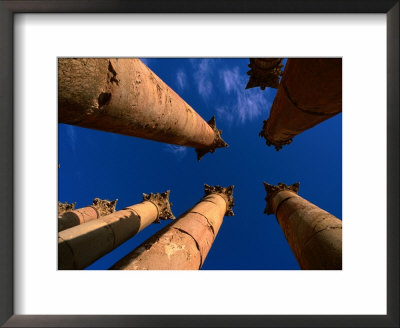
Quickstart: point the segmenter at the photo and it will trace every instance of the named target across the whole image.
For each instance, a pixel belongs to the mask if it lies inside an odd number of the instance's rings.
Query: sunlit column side
[[[269,118],[264,121],[263,128],[259,135],[265,138],[268,146],[273,145],[278,151],[284,145],[291,143],[294,137],[304,131],[334,116],[342,111],[342,58],[327,58],[319,59],[303,58],[301,59],[288,59],[283,74],[281,81],[270,112]]]
[[[208,123],[189,105],[143,63],[138,59],[130,59],[122,58],[116,59],[94,58],[59,58],[58,63],[58,108],[59,122],[99,130],[195,148],[199,159],[209,152],[213,153],[217,148],[229,146],[221,139],[221,130],[217,129],[214,116]]]
[[[299,183],[288,186],[282,183],[275,186],[264,182],[265,189],[267,193],[266,199],[267,205],[265,212],[267,214],[275,214],[278,221],[291,248],[301,268],[301,269],[332,270],[342,270],[342,221],[299,196],[297,195],[299,186]]]
[[[175,219],[170,208],[169,195],[169,191],[163,193],[149,194],[143,194],[143,202],[130,206],[124,209],[63,231],[59,232],[58,237],[58,269],[83,269],[95,261],[120,245],[152,223],[167,219]]]
[[[95,198],[92,203],[92,205],[78,209],[66,211],[58,217],[58,232],[84,223],[112,213],[115,211],[117,200],[111,201]]]
[[[232,208],[234,204],[233,193],[233,186],[228,187],[212,186],[205,185],[205,195],[200,202],[183,214],[176,220],[150,238],[114,265],[111,269],[116,270],[197,270],[201,268],[221,226],[225,215],[232,216],[233,214]]]
[[[282,64],[283,58],[250,58],[250,64],[248,65],[251,69],[247,73],[249,76],[249,80],[246,89],[257,87],[260,87],[262,91],[267,87],[273,88],[277,89],[279,85],[279,79],[282,74]]]

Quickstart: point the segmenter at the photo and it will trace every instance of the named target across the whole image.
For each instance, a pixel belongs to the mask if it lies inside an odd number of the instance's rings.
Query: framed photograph
[[[188,4],[183,2],[97,1],[82,3],[63,1],[0,1],[0,38],[3,73],[1,77],[1,144],[4,155],[0,157],[2,217],[0,221],[1,276],[0,323],[5,326],[198,326],[356,326],[398,326],[398,223],[399,121],[398,82],[399,2],[355,1],[344,4],[331,1],[304,4],[294,0],[274,2],[208,2]],[[176,198],[177,217],[203,195],[202,189],[207,177],[221,185],[227,185],[232,170],[236,171],[235,184],[237,216],[227,217],[201,271],[126,271],[106,270],[115,262],[114,258],[92,264],[88,270],[57,270],[56,201],[73,201],[78,194],[79,207],[84,207],[90,197],[117,199],[123,207],[135,204],[136,194],[171,190],[171,202],[175,203],[174,192],[188,190],[183,198]],[[212,127],[215,123],[232,150],[223,147],[209,155],[162,143],[112,135],[107,139],[99,132],[87,133],[81,128],[56,123],[60,120],[60,61],[66,58],[101,58],[107,62],[111,83],[117,84],[123,58],[137,58],[185,100]],[[258,136],[263,124],[275,95],[259,89],[241,90],[240,85],[245,84],[247,63],[253,71],[256,63],[248,58],[273,58],[339,58],[343,73],[343,113],[327,121],[332,126],[324,129],[326,145],[318,134],[304,133],[278,154]],[[299,188],[320,206],[343,220],[343,269],[338,271],[300,270],[274,217],[263,214],[265,193],[262,182],[294,184],[296,176],[308,182]],[[118,101],[103,90],[97,104],[104,109]],[[140,237],[143,241],[167,224],[163,222],[158,226],[146,228]],[[271,245],[280,243],[291,256],[278,252]],[[304,138],[306,148],[295,153]],[[60,122],[69,124],[66,117]]]
[[[128,268],[182,270],[189,269],[214,270],[342,270],[342,58],[174,58],[68,58],[58,58],[58,198],[62,207],[72,202],[76,207],[60,214],[58,228],[58,270],[100,270]],[[309,220],[303,220],[302,211],[297,211],[296,218],[274,214],[285,213],[285,207],[300,203],[318,213]],[[295,198],[271,209],[272,199],[279,199],[280,189]],[[290,105],[287,94],[303,104],[302,110]],[[292,179],[300,179],[301,188],[293,184]],[[276,186],[280,181],[291,182]],[[298,159],[293,166],[292,158]]]

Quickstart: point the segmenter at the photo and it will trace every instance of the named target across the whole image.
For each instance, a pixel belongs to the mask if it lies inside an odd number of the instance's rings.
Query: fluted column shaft
[[[152,223],[161,219],[173,219],[174,217],[170,211],[169,192],[161,194],[152,194],[148,195],[144,194],[144,202],[127,207],[124,209],[63,231],[59,232],[58,237],[58,259],[59,269],[83,269],[95,261],[120,245]]]
[[[214,119],[207,123],[201,116],[143,63],[138,59],[126,59],[82,58],[78,59],[60,58],[58,62],[58,104],[59,122],[105,131],[154,140],[171,144],[193,147],[200,153],[199,158],[208,152],[214,152],[216,148],[228,146],[220,137],[221,131],[216,128]]]
[[[293,137],[325,120],[334,116],[342,111],[342,58],[322,58],[318,59],[306,58],[299,59],[293,58],[288,60],[271,109],[269,117],[264,123],[260,136],[265,137],[267,145],[274,145],[278,151],[282,146],[292,142]]]
[[[58,219],[58,232],[72,227],[98,218],[109,214],[115,211],[115,207],[117,200],[111,201],[95,198],[91,206],[84,207],[79,209],[69,211],[65,211]]]
[[[266,184],[267,194],[267,206],[266,213],[275,215],[294,254],[302,270],[303,269],[336,270],[342,270],[342,221],[331,214],[325,211],[297,195],[298,185],[287,186],[281,183],[277,186],[273,186]]]
[[[218,232],[223,221],[224,215],[233,215],[232,209],[233,203],[233,186],[226,188],[218,187],[211,187],[206,185],[206,195],[202,200],[172,223],[154,235],[125,257],[114,265],[111,269],[118,270],[196,270],[201,268]]]

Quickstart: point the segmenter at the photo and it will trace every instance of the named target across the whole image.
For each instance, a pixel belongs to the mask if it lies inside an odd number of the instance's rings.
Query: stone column
[[[70,124],[110,132],[195,148],[199,159],[208,152],[214,152],[216,148],[229,146],[221,139],[221,130],[217,129],[214,116],[208,123],[187,103],[145,65],[138,59],[126,59],[82,58],[78,59],[66,58],[59,58],[58,63],[58,107],[59,123]]]
[[[58,218],[62,218],[61,217],[65,212],[72,211],[75,209],[76,202],[74,203],[66,203],[68,202],[62,203],[58,201]]]
[[[200,202],[183,214],[176,220],[150,238],[129,254],[114,265],[111,269],[116,270],[197,270],[201,268],[223,221],[224,215],[233,216],[232,208],[234,204],[233,195],[233,186],[228,187],[212,186],[205,185],[205,195]]]
[[[282,64],[283,58],[250,58],[250,64],[248,65],[251,69],[247,73],[249,76],[249,81],[245,89],[256,87],[260,87],[262,91],[267,87],[273,88],[277,89],[279,85],[279,79],[282,74]]]
[[[72,227],[98,218],[112,213],[115,211],[117,200],[111,201],[106,200],[102,200],[96,197],[93,201],[91,206],[84,207],[79,209],[68,211],[59,216],[58,223],[58,232]]]
[[[323,58],[317,59],[303,58],[301,59],[288,59],[286,65],[281,81],[270,112],[269,118],[264,122],[262,130],[259,135],[265,138],[268,146],[274,145],[277,150],[281,149],[283,145],[289,144],[295,136],[308,129],[334,116],[342,111],[342,58]]]
[[[265,189],[267,193],[266,199],[267,205],[265,212],[267,214],[275,214],[278,221],[293,252],[301,268],[311,270],[342,270],[342,221],[299,196],[297,195],[299,186],[299,183],[288,186],[282,183],[275,186],[264,182]]]
[[[170,208],[169,195],[169,191],[166,192],[147,195],[143,193],[143,201],[138,204],[130,206],[124,209],[77,226],[71,228],[58,233],[58,269],[83,269],[95,261],[120,245],[135,235],[153,222],[160,222],[161,219],[175,219]]]

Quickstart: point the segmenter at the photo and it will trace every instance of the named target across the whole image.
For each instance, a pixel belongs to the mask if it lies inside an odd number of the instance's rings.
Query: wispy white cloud
[[[237,92],[240,87],[241,86],[237,83],[240,82],[239,70],[238,67],[233,68],[235,69],[229,70],[221,70],[220,72],[220,76],[224,83],[225,89],[225,91],[229,93],[236,92]]]
[[[230,126],[231,126],[235,119],[234,114],[227,106],[221,105],[223,106],[216,107],[216,114],[217,118],[221,118]]]
[[[245,89],[247,81],[247,76],[243,74],[240,74],[238,66],[231,69],[223,69],[219,71],[220,80],[224,87],[225,93],[230,97],[224,97],[225,100],[229,99],[227,103],[222,106],[217,106],[216,110],[218,115],[221,119],[225,119],[228,123],[232,124],[233,122],[244,123],[247,121],[251,121],[260,117],[267,109],[269,105],[267,98],[267,92],[256,89]]]
[[[186,154],[187,151],[187,147],[175,145],[167,145],[164,147],[164,151],[171,153],[178,159],[182,159]]]
[[[185,89],[187,81],[186,73],[182,70],[179,70],[176,77],[178,86],[181,92],[182,91]]]
[[[199,95],[207,99],[209,98],[213,90],[213,84],[211,80],[213,71],[213,67],[215,63],[215,59],[192,59],[191,62],[194,69],[194,77],[196,82]]]
[[[66,129],[67,139],[71,148],[72,152],[76,153],[76,148],[77,138],[76,134],[75,127],[71,125],[66,125]]]

